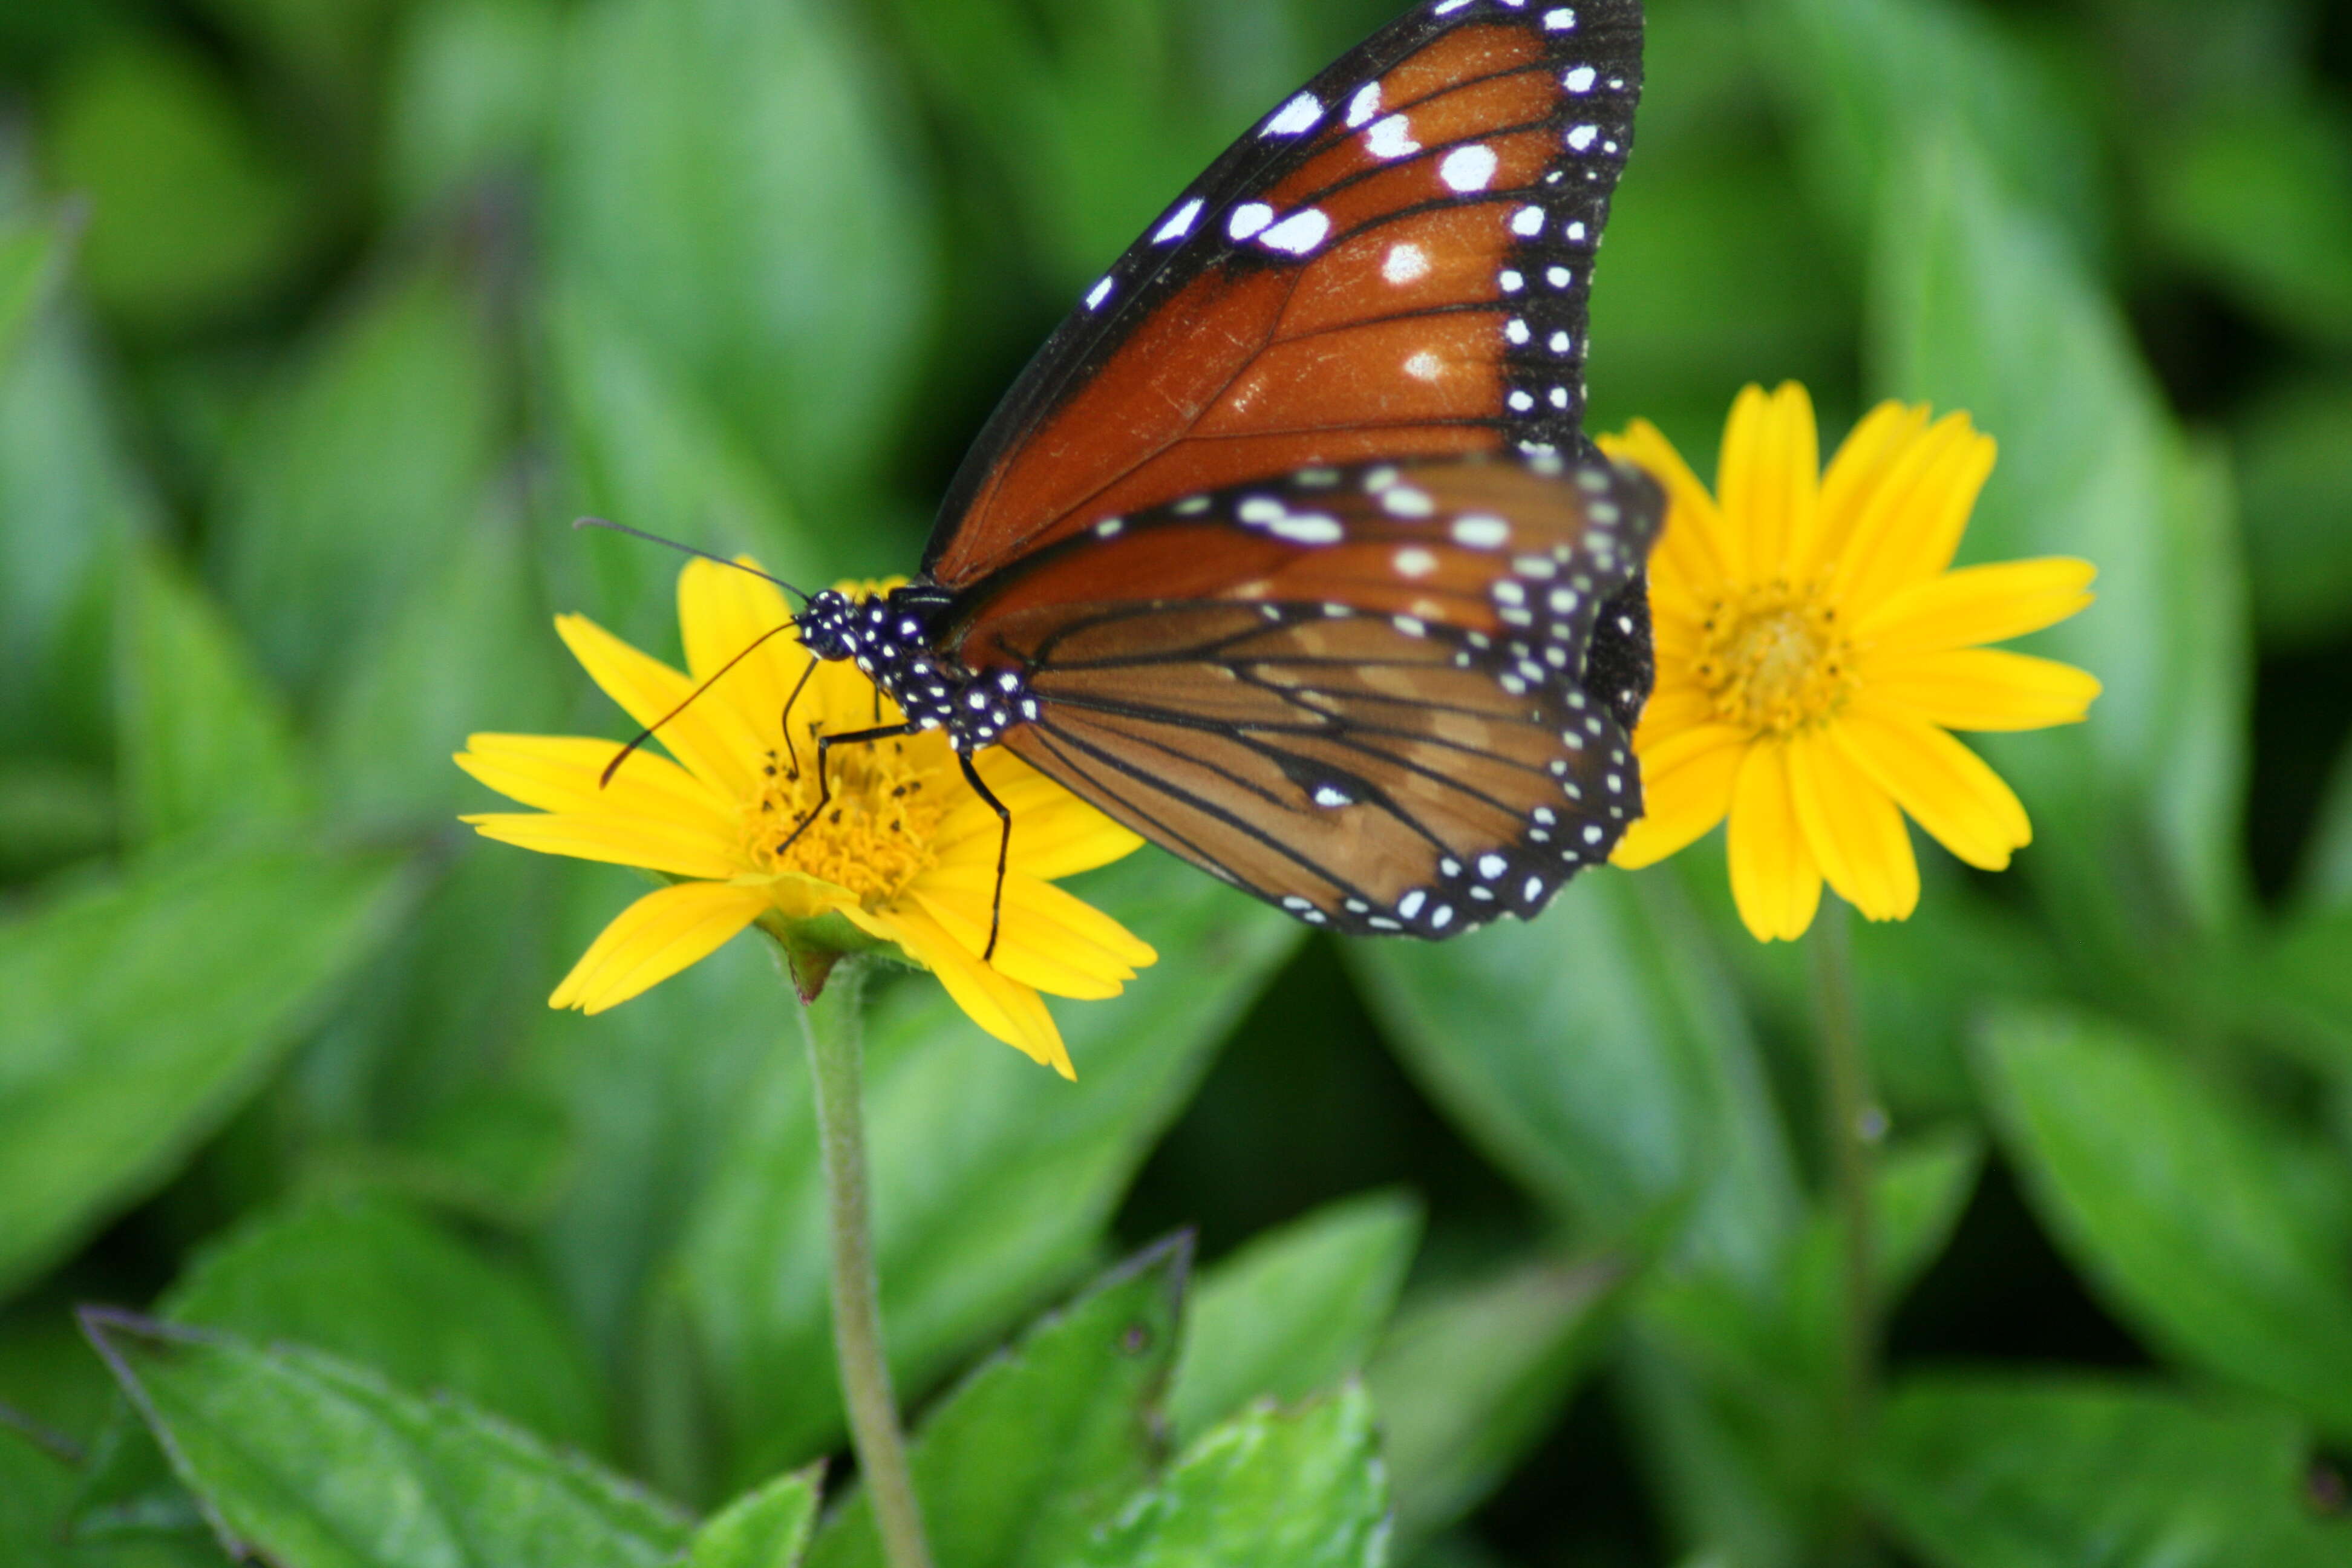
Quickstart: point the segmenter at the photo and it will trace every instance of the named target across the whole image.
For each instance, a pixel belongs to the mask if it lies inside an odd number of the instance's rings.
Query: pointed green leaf
[[[1169,1397],[1170,1415],[1179,1441],[1189,1441],[1255,1399],[1297,1402],[1360,1370],[1388,1320],[1420,1237],[1423,1215],[1419,1203],[1402,1194],[1377,1194],[1333,1204],[1253,1240],[1204,1274],[1193,1293],[1184,1331],[1184,1347]]]
[[[310,781],[282,704],[210,595],[150,546],[131,549],[121,580],[117,619],[118,743],[126,836],[135,846],[151,849],[193,833],[232,837],[241,830],[285,825],[301,816],[310,803]]]
[[[1410,1545],[1467,1513],[1504,1479],[1563,1408],[1597,1350],[1626,1275],[1620,1264],[1536,1264],[1408,1306],[1375,1355],[1366,1377],[1386,1433],[1386,1452],[1397,1491],[1398,1531]]]
[[[499,371],[479,305],[460,280],[426,269],[375,291],[281,376],[251,419],[226,464],[212,540],[215,580],[266,665],[305,711],[368,657],[402,604],[446,563],[457,533],[475,527],[500,430]]]
[[[797,1568],[814,1529],[818,1510],[821,1466],[788,1473],[737,1500],[698,1529],[688,1556],[686,1568]]]
[[[1378,1568],[1386,1562],[1390,1530],[1387,1475],[1377,1449],[1372,1405],[1360,1384],[1352,1384],[1294,1414],[1260,1407],[1215,1427],[1188,1449],[1162,1480],[1127,1503],[1114,1524],[1067,1562],[1069,1568]]]
[[[1937,1568],[2315,1568],[2347,1561],[2346,1524],[2314,1518],[2305,1498],[2308,1438],[2293,1419],[2263,1405],[2192,1395],[2147,1382],[2088,1377],[1946,1376],[1915,1378],[1899,1388],[1883,1413],[1869,1487],[1878,1509],[1906,1545]]]
[[[247,1542],[285,1568],[650,1568],[672,1563],[689,1542],[688,1524],[666,1506],[582,1460],[565,1458],[454,1398],[425,1402],[340,1359],[291,1344],[263,1350],[242,1339],[93,1311],[85,1314],[88,1331],[165,1448],[180,1479],[201,1496],[223,1537]]]
[[[2313,1145],[2128,1031],[2080,1016],[2052,1012],[2007,1014],[1986,1033],[1981,1062],[2008,1152],[2043,1224],[2105,1302],[2161,1348],[2306,1412],[2339,1436],[2352,1436],[2352,1289],[2342,1263],[2352,1243],[2352,1184],[2338,1156]]]
[[[1160,955],[1117,1000],[1055,1005],[1078,1075],[1071,1085],[979,1034],[927,975],[904,978],[876,1003],[869,1036],[866,1101],[884,1310],[899,1388],[911,1396],[980,1341],[1022,1317],[1087,1268],[1132,1173],[1206,1069],[1211,1054],[1305,929],[1151,850],[1076,885],[1076,890],[1150,941]],[[803,1060],[779,1041],[759,1082],[744,1090],[739,1121],[690,1222],[682,1255],[681,1304],[722,1423],[731,1478],[761,1477],[821,1451],[841,1429],[829,1348],[821,1185]],[[775,991],[775,1029],[788,1029],[789,996]]]
[[[305,852],[256,850],[161,864],[119,882],[83,890],[0,925],[0,1293],[37,1271],[103,1219],[158,1184],[252,1089],[382,933],[394,908],[398,873],[382,862]]]
[[[1360,943],[1347,953],[1411,1068],[1489,1155],[1547,1201],[1605,1235],[1626,1235],[1671,1205],[1690,1205],[1690,1247],[1759,1274],[1796,1213],[1796,1186],[1751,1036],[1707,958],[1689,916],[1664,882],[1595,874],[1568,888],[1539,925],[1503,922],[1449,943]]]
[[[1062,1561],[1143,1482],[1159,1458],[1159,1406],[1176,1353],[1190,1242],[1181,1237],[1141,1254],[1064,1309],[1032,1326],[1009,1350],[983,1365],[941,1400],[916,1435],[908,1457],[929,1539],[938,1560],[965,1568],[1017,1568]],[[885,1561],[866,1496],[860,1489],[826,1522],[809,1555],[810,1568],[881,1568]]]

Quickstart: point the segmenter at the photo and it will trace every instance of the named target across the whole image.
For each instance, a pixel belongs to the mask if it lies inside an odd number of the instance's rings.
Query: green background
[[[1718,838],[1652,872],[1588,876],[1542,918],[1439,947],[1334,943],[1150,853],[1079,884],[1164,954],[1121,1001],[1059,1006],[1081,1077],[1070,1087],[980,1035],[919,980],[881,998],[870,1088],[887,1316],[944,1567],[1364,1562],[1448,1567],[1812,1563],[1840,1553],[1943,1567],[2352,1562],[2352,12],[2325,0],[1654,0],[1639,137],[1597,276],[1591,388],[1597,426],[1652,417],[1707,472],[1723,412],[1743,381],[1805,380],[1832,440],[1880,395],[1967,408],[2001,444],[1966,556],[2082,553],[2102,568],[2098,605],[2030,644],[2105,680],[2089,725],[1986,743],[2037,825],[2011,874],[1979,878],[1927,847],[1917,917],[1854,932],[1865,1030],[1889,1123],[1879,1199],[1890,1367],[1875,1436],[1847,1446],[1834,1420],[1836,1270],[1817,1120],[1807,952],[1749,942],[1729,911]],[[224,1533],[287,1565],[789,1563],[810,1533],[813,1460],[838,1448],[810,1108],[784,993],[751,942],[600,1019],[548,1012],[551,985],[637,882],[474,840],[453,816],[488,803],[446,760],[468,729],[623,733],[548,627],[568,608],[673,652],[673,558],[564,524],[594,510],[816,579],[907,570],[961,447],[1057,315],[1200,165],[1387,11],[1360,0],[9,0],[0,32],[0,1560],[40,1565],[216,1564]],[[875,1560],[856,1502],[816,1531],[810,1563]],[[1198,1246],[1113,1265],[1183,1226]]]

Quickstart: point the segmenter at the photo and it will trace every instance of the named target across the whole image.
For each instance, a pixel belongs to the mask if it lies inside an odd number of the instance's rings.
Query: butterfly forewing
[[[976,589],[947,619],[967,668],[1019,670],[1039,710],[1003,743],[1111,815],[1212,871],[1316,923],[1349,931],[1448,936],[1506,912],[1532,915],[1576,869],[1604,858],[1641,804],[1626,733],[1647,689],[1646,665],[1609,651],[1626,640],[1661,503],[1647,479],[1598,462],[1580,468],[1473,458],[1311,469],[1097,522]],[[1624,690],[1587,691],[1591,667],[1605,662]]]
[[[1639,82],[1641,21],[1637,0],[1566,6],[1507,0],[1426,0],[1270,112],[1160,215],[1055,333],[991,419],[948,493],[924,565],[931,579],[956,589],[1093,523],[1271,473],[1382,458],[1507,450],[1579,458],[1590,263],[1629,143]]]

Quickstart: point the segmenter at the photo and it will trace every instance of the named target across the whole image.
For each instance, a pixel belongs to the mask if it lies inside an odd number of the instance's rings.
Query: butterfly
[[[819,738],[817,765],[832,747],[940,730],[1003,825],[999,883],[1012,821],[970,763],[975,750],[999,744],[1148,839],[1313,925],[1344,932],[1448,938],[1504,914],[1534,915],[1579,868],[1602,861],[1642,805],[1630,739],[1654,674],[1643,569],[1664,508],[1654,482],[1601,457],[1582,434],[1588,294],[1595,250],[1630,143],[1642,62],[1640,1],[1424,0],[1271,110],[1159,216],[1055,331],[989,420],[950,485],[916,578],[884,595],[810,595],[796,632],[819,659],[850,659],[898,705],[901,721]]]

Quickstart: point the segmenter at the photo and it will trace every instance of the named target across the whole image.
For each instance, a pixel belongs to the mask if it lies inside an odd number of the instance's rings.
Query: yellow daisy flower
[[[789,635],[772,637],[720,676],[727,663],[792,616],[782,594],[768,581],[698,560],[684,568],[677,593],[687,673],[634,648],[580,616],[558,616],[557,630],[591,677],[640,724],[652,725],[716,674],[714,685],[661,726],[657,738],[675,761],[641,747],[601,786],[616,742],[587,738],[476,733],[455,761],[479,781],[536,811],[466,816],[483,836],[534,850],[647,868],[673,879],[616,916],[552,994],[550,1005],[598,1013],[633,997],[712,952],[749,925],[838,916],[930,969],[979,1026],[1068,1078],[1075,1076],[1064,1042],[1038,992],[1079,998],[1109,998],[1157,954],[1118,923],[1051,883],[1124,857],[1142,841],[998,747],[974,758],[982,779],[1013,816],[995,956],[983,963],[995,886],[1000,820],[970,788],[943,734],[931,732],[831,752],[832,802],[785,850],[782,847],[817,801],[815,736],[898,721],[898,709],[847,663],[820,663],[792,709],[793,746],[779,727],[789,697],[813,661]]]
[[[2019,731],[2082,721],[2101,683],[2084,670],[1984,646],[2048,626],[2086,606],[2095,567],[2081,559],[2051,558],[1951,569],[1951,563],[1996,451],[1960,413],[1930,423],[1927,408],[1885,402],[1866,416],[1821,472],[1813,412],[1804,387],[1790,383],[1770,395],[1751,384],[1734,402],[1712,497],[1658,430],[1642,420],[1601,445],[1655,475],[1669,494],[1668,520],[1651,567],[1658,682],[1636,732],[1647,813],[1622,838],[1612,859],[1628,868],[1654,863],[1689,845],[1727,816],[1731,885],[1743,922],[1759,940],[1796,939],[1811,925],[1823,881],[1872,921],[1907,918],[1920,887],[1905,814],[1965,863],[1997,871],[2032,837],[2025,810],[2000,777],[1948,731]]]

